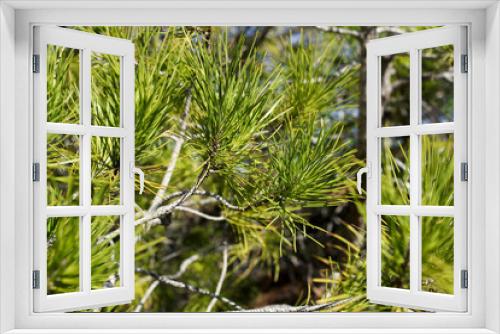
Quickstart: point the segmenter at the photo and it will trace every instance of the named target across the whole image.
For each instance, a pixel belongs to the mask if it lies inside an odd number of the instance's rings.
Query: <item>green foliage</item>
[[[346,144],[340,142],[341,125],[337,124],[329,128],[315,122],[310,122],[300,129],[289,123],[285,126],[285,130],[279,133],[270,149],[271,158],[270,167],[271,174],[268,182],[269,186],[268,191],[271,199],[286,206],[288,203],[305,207],[332,206],[342,204],[349,200],[348,194],[349,188],[352,184],[352,172],[356,162],[352,159],[353,151],[348,149]]]
[[[91,56],[91,125],[118,127],[123,123],[120,116],[121,99],[121,85],[120,83],[121,61],[119,56],[106,54],[92,53]]]
[[[213,220],[185,211],[174,211],[155,224],[136,226],[136,266],[163,275],[176,275],[182,263],[194,255],[199,256],[178,279],[188,284],[214,291],[221,271],[222,245],[229,244],[229,266],[221,294],[246,308],[261,306],[267,303],[311,304],[356,297],[353,301],[338,307],[332,311],[406,311],[400,308],[376,306],[365,299],[365,245],[364,202],[353,193],[353,177],[358,165],[350,138],[358,130],[342,116],[357,105],[360,68],[348,51],[354,48],[333,35],[306,28],[271,31],[269,41],[259,42],[259,34],[212,27],[79,27],[84,31],[133,40],[136,48],[135,114],[136,130],[136,162],[146,173],[146,192],[136,196],[137,218],[145,214],[159,188],[177,138],[182,137],[184,143],[166,194],[193,188],[222,195],[237,210],[211,198],[193,195],[182,205],[220,219]],[[56,47],[48,53],[47,116],[50,122],[79,123],[78,52]],[[79,218],[49,219],[47,228],[49,291],[59,293],[78,290]],[[50,135],[48,139],[48,202],[55,204],[75,205],[79,203],[79,136]],[[437,218],[421,227],[427,241],[422,250],[426,259],[422,278],[427,291],[449,292],[453,242],[449,220]],[[423,138],[422,142],[424,183],[424,202],[452,205],[453,166],[442,161],[452,161],[452,138]],[[99,54],[92,57],[92,124],[118,126],[117,109],[120,103],[119,64],[114,57]],[[97,289],[119,284],[117,269],[120,245],[119,235],[108,236],[118,229],[119,217],[93,217],[92,222],[92,284]],[[116,204],[120,177],[119,145],[108,138],[92,138],[92,203],[97,204]],[[402,150],[403,143],[385,146],[383,158],[383,194],[391,204],[408,197],[408,150]],[[160,284],[146,301],[142,310],[152,312],[205,311],[211,297]],[[390,266],[390,283],[393,277],[406,278],[408,257],[405,252],[408,230],[396,229],[397,219],[384,219],[384,241],[394,240],[394,246],[384,252],[384,259],[398,265]],[[136,310],[154,278],[139,271],[136,275],[136,299],[130,304],[104,308],[99,311],[128,312]],[[291,287],[293,293],[279,292],[277,297],[270,297],[273,284]],[[182,130],[184,107],[191,96],[192,103],[188,111],[186,132]],[[219,301],[213,311],[233,311],[231,307]],[[300,282],[299,289],[287,280]],[[391,117],[398,114],[389,109]]]
[[[360,312],[371,311],[391,311],[395,312],[406,311],[402,308],[379,306],[369,303],[365,298],[366,280],[365,251],[363,245],[366,241],[366,231],[363,225],[360,229],[346,223],[347,235],[333,233],[332,236],[341,242],[338,247],[345,256],[343,262],[330,259],[319,259],[327,264],[322,277],[315,279],[315,283],[322,283],[332,297],[323,299],[319,302],[338,300],[349,296],[361,298],[333,310],[338,311]],[[422,241],[422,290],[453,294],[453,219],[446,217],[420,217]],[[453,184],[453,139],[446,136],[422,136],[422,154],[424,163],[422,165],[423,187],[429,187],[430,191],[422,193],[422,201],[429,203],[440,203],[440,205],[452,205],[453,194],[449,195]],[[397,216],[382,216],[382,286],[405,288],[409,288],[409,240],[410,234],[409,217]],[[409,178],[409,157],[400,150],[384,149],[383,163],[382,196],[390,203],[400,203],[402,196],[407,190],[406,182]],[[360,200],[357,205],[360,212],[365,213],[365,205]],[[400,154],[394,155],[394,150]]]
[[[78,136],[70,135],[65,135],[49,134],[47,137],[47,205],[77,205],[80,203],[79,192],[79,179],[80,175],[79,158],[79,140]]]
[[[333,39],[325,42],[309,43],[305,42],[305,33],[301,31],[300,40],[297,45],[286,41],[277,63],[283,65],[283,70],[286,81],[282,89],[285,99],[284,106],[291,109],[291,117],[302,117],[323,112],[329,112],[341,109],[349,105],[356,97],[356,93],[347,95],[346,92],[351,93],[351,88],[357,84],[357,79],[354,75],[358,66],[348,66],[342,65],[342,54],[343,46]]]
[[[47,49],[47,121],[52,122],[79,123],[80,119],[80,95],[79,85],[80,77],[79,73],[80,67],[79,58],[79,54],[77,50],[50,45]]]
[[[211,41],[187,37],[190,42],[189,48],[193,51],[186,54],[186,63],[195,107],[190,114],[191,122],[187,132],[188,144],[215,173],[227,177],[236,177],[244,171],[250,173],[255,171],[249,159],[254,158],[266,144],[261,140],[269,133],[265,130],[276,117],[274,110],[279,101],[272,98],[279,80],[276,70],[264,78],[263,64],[259,63],[257,56],[252,49],[243,61],[242,57],[245,52],[243,37],[233,46],[228,45],[227,32]],[[206,47],[205,43],[210,43],[210,47]]]
[[[48,246],[47,253],[47,293],[50,294],[79,291],[79,217],[74,218],[49,218],[47,221],[47,242]]]

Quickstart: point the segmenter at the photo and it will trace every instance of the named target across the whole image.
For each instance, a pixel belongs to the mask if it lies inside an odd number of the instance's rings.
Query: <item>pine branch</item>
[[[201,190],[197,190],[191,195],[195,196],[208,197],[212,198],[227,208],[236,211],[244,211],[248,210],[251,206],[246,206],[244,207],[233,204],[223,197],[221,195],[207,191]],[[170,194],[165,197],[164,200],[166,202],[175,198],[182,196],[189,191],[178,191]]]
[[[182,289],[195,293],[212,297],[212,300],[220,301],[230,306],[236,310],[232,312],[257,313],[284,313],[317,312],[323,310],[328,309],[359,300],[363,298],[363,296],[353,297],[327,303],[315,305],[292,306],[287,304],[280,304],[270,305],[258,308],[250,309],[245,309],[235,302],[225,297],[220,294],[222,283],[218,285],[216,292],[212,292],[206,289],[195,286],[172,278],[182,272],[183,264],[186,268],[195,261],[193,259],[196,255],[193,256],[185,260],[181,265],[181,269],[175,275],[160,275],[154,272],[140,268],[135,269],[139,273],[146,274],[154,278],[156,282]],[[225,274],[221,274],[222,281],[225,280]],[[223,267],[227,267],[227,262]],[[222,282],[220,278],[218,282]],[[207,312],[211,310],[207,308]]]
[[[158,274],[151,271],[145,270],[137,267],[136,272],[143,273],[149,275],[159,281],[160,283],[179,288],[195,293],[212,297],[226,304],[239,311],[241,311],[244,309],[242,307],[233,301],[227,298],[203,288],[200,288],[191,284],[172,279],[167,276]]]
[[[206,191],[200,191],[196,194],[202,196],[210,197],[214,199],[223,205],[227,208],[236,211],[244,211],[248,210],[249,206],[243,207],[236,205],[231,203],[220,195]]]
[[[348,303],[353,301],[359,299],[359,297],[352,297],[337,301],[323,304],[313,305],[295,306],[291,306],[286,304],[282,304],[270,305],[259,308],[251,309],[242,311],[240,312],[259,313],[282,313],[315,312],[326,309],[328,309]]]
[[[177,210],[187,212],[208,220],[215,221],[225,221],[226,219],[226,217],[222,216],[214,216],[206,214],[198,210],[188,207],[183,206],[179,206],[174,209]]]
[[[209,167],[209,163],[205,163],[202,168],[202,170],[198,176],[196,183],[187,191],[182,193],[178,199],[172,203],[165,206],[159,208],[152,214],[144,217],[140,219],[136,220],[135,224],[136,226],[147,222],[154,219],[161,219],[169,214],[177,207],[192,196],[198,189],[203,181],[205,180],[209,173],[210,168]]]
[[[208,197],[218,202],[227,208],[236,211],[244,211],[248,210],[251,206],[244,206],[244,207],[233,204],[223,197],[221,195],[207,191],[202,190],[198,190],[193,193],[193,197],[194,196]],[[169,194],[165,199],[167,201],[180,196],[184,195],[188,191],[180,191]]]
[[[184,211],[192,213],[210,220],[221,221],[227,219],[221,216],[217,217],[207,215],[197,210],[182,206],[170,204],[158,208],[156,212],[150,215],[147,215],[135,221],[135,226],[147,223],[151,226],[162,223],[160,217],[161,213],[166,214],[176,210]],[[223,197],[214,193],[202,190],[197,190],[192,192],[190,196],[201,196],[208,197],[218,202],[227,208],[236,211],[245,211],[253,207],[249,205],[244,207],[233,204]],[[185,191],[178,191],[165,196],[163,200],[167,201],[188,195],[190,192],[189,190]],[[112,237],[117,235],[110,234],[105,237]]]

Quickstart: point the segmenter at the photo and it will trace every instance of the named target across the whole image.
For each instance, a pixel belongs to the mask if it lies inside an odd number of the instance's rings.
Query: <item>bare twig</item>
[[[360,39],[363,37],[361,35],[358,31],[340,27],[332,26],[317,26],[318,29],[328,32],[351,36],[355,38]]]
[[[233,204],[226,199],[220,195],[207,191],[201,190],[197,190],[192,193],[192,196],[199,196],[208,197],[218,202],[227,208],[236,211],[242,211],[249,210],[250,206],[243,207]],[[190,190],[180,191],[174,192],[165,196],[163,200],[165,203],[175,198],[178,198],[188,193]]]
[[[183,203],[191,196],[205,196],[221,204],[227,208],[236,211],[243,211],[248,210],[252,206],[246,206],[244,207],[233,204],[220,195],[210,192],[202,190],[191,190],[178,191],[167,195],[163,198],[163,201],[169,201],[176,198],[181,198],[188,196],[181,202]],[[171,212],[176,209],[183,211],[188,211],[187,207],[178,208],[180,199],[175,202],[158,208],[156,213],[147,214],[143,217],[136,220],[135,225],[140,225],[147,222],[149,227],[161,223],[160,216]],[[215,217],[207,215],[206,219],[213,220],[225,220],[221,217]],[[206,215],[193,209],[188,209],[192,214]],[[107,238],[116,236],[116,231],[115,231],[105,236]]]
[[[189,198],[193,195],[208,175],[209,173],[209,165],[207,162],[202,168],[202,170],[198,176],[196,183],[192,187],[192,188],[185,192],[184,191],[177,200],[165,206],[159,207],[154,213],[150,215],[146,215],[146,216],[135,221],[136,226],[141,224],[146,223],[154,219],[160,219],[171,213],[176,207],[180,205]]]
[[[385,33],[389,33],[393,35],[404,34],[402,33],[408,32],[396,27],[377,27],[377,34]]]
[[[145,292],[139,303],[134,310],[134,312],[141,312],[144,306],[145,302],[149,299],[153,292],[159,284],[160,283],[158,280],[154,280]]]
[[[215,294],[218,295],[221,293],[222,286],[227,274],[228,258],[228,247],[227,242],[224,242],[223,251],[223,260],[221,273],[216,287]],[[216,305],[217,299],[216,298],[212,298],[207,308],[206,312],[211,312],[212,308]]]
[[[244,207],[238,206],[234,204],[231,203],[220,195],[206,191],[199,191],[195,194],[197,195],[204,196],[213,198],[227,208],[236,211],[244,211],[249,209],[250,207],[248,206]]]
[[[194,254],[183,261],[180,266],[178,271],[175,274],[166,276],[171,279],[176,279],[183,275],[190,265],[195,262],[199,260],[200,258],[199,254]]]
[[[138,272],[147,274],[164,284],[179,288],[184,289],[191,292],[200,294],[208,296],[215,298],[224,303],[241,312],[243,309],[241,306],[229,299],[220,295],[214,293],[206,289],[197,287],[193,285],[183,282],[176,280],[171,279],[167,276],[163,275],[159,275],[151,271],[146,270],[138,268],[137,269]]]
[[[191,105],[192,95],[191,90],[188,90],[183,115],[182,113],[179,135],[174,137],[175,143],[171,158],[166,170],[160,187],[153,200],[149,209],[148,210],[148,214],[152,214],[161,204],[167,188],[169,184],[176,166],[178,158],[180,154],[181,149],[184,142],[184,137],[187,126],[187,119]]]
[[[174,209],[177,210],[187,212],[208,220],[215,221],[222,221],[226,220],[226,217],[222,216],[214,216],[206,214],[198,210],[188,207],[183,206],[179,206]]]
[[[155,214],[159,218],[160,218],[172,212],[173,209],[180,205],[189,198],[195,193],[206,178],[208,176],[210,168],[210,164],[205,162],[195,184],[186,192],[182,196],[172,203],[164,207],[158,209]]]
[[[282,313],[287,312],[291,313],[300,312],[316,312],[322,310],[331,308],[357,300],[360,297],[354,297],[341,300],[323,304],[313,305],[295,306],[291,306],[286,304],[282,304],[270,305],[259,308],[252,309],[241,311],[239,312],[262,313]]]

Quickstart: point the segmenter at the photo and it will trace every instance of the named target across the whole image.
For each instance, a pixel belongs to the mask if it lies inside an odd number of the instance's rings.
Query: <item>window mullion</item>
[[[419,137],[415,131],[410,134],[410,205],[411,209],[410,222],[410,288],[411,292],[416,292],[419,290],[420,282],[420,245],[419,218],[415,210],[418,206],[420,202],[420,148]],[[420,88],[420,69],[419,54],[417,49],[410,49],[410,125],[413,130],[419,124]]]
[[[82,135],[81,164],[81,178],[80,182],[82,189],[82,204],[86,212],[81,219],[81,230],[80,243],[81,253],[80,262],[80,279],[82,287],[82,291],[86,292],[90,292],[91,288],[91,220],[90,212],[91,200],[91,134],[87,132]],[[84,128],[89,129],[91,122],[91,85],[91,64],[90,57],[91,51],[88,49],[82,49],[81,83],[81,117]]]

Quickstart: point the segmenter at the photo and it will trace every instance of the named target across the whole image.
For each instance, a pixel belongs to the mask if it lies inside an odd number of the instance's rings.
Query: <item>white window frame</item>
[[[34,53],[39,57],[38,73],[33,73],[34,101],[33,107],[34,115],[34,163],[38,164],[39,181],[34,182],[34,218],[33,232],[34,240],[33,267],[38,273],[38,288],[34,289],[34,312],[78,310],[127,303],[134,299],[135,256],[134,205],[134,143],[135,137],[134,110],[134,46],[131,41],[52,26],[35,26],[33,40]],[[61,46],[79,51],[79,93],[80,107],[78,124],[56,123],[47,121],[47,49],[49,45]],[[51,217],[74,217],[79,219],[79,291],[49,295],[47,293],[47,220]],[[47,138],[48,134],[78,135],[80,139],[79,152],[79,205],[71,206],[47,206]],[[120,107],[119,114],[120,124],[114,127],[92,125],[91,116],[91,58],[93,52],[117,56],[120,60]],[[119,275],[120,286],[109,288],[91,289],[91,219],[97,216],[120,216],[119,236],[120,240]],[[118,205],[92,205],[91,138],[97,137],[119,138],[120,152],[120,201]]]
[[[376,39],[369,42],[367,48],[367,165],[370,169],[367,176],[367,296],[372,302],[437,311],[441,310],[462,312],[467,310],[467,289],[462,286],[462,270],[467,271],[467,181],[461,179],[461,163],[467,163],[467,90],[469,73],[463,73],[462,67],[468,67],[469,63],[461,64],[469,58],[462,59],[462,55],[467,55],[467,28],[463,26],[450,26]],[[421,265],[422,261],[421,244],[421,217],[452,217],[454,237],[453,294],[432,293],[421,290]],[[441,123],[421,124],[421,116],[421,50],[452,44],[454,61],[453,74],[453,121]],[[453,187],[454,199],[454,206],[430,206],[421,204],[421,182],[423,177],[421,173],[421,135],[452,134],[454,145],[454,183]],[[382,127],[381,83],[380,57],[404,53],[408,55],[410,60],[409,75],[410,87],[409,98],[410,110],[409,125]],[[382,215],[403,216],[408,217],[410,230],[409,241],[409,289],[400,289],[381,285],[382,264],[381,249],[381,219]],[[383,138],[404,137],[409,138],[409,164],[410,184],[409,193],[410,201],[409,205],[384,205],[381,200],[381,142]]]
[[[191,332],[222,333],[249,332],[301,333],[500,333],[500,228],[498,224],[500,217],[500,137],[498,129],[500,125],[500,43],[500,10],[496,1],[353,1],[248,1],[234,2],[214,1],[209,3],[192,0],[182,2],[134,1],[49,1],[9,0],[0,3],[0,212],[0,333],[49,333],[116,333],[123,329],[130,333],[160,332],[171,333],[191,328]],[[468,227],[471,232],[468,242],[470,265],[468,309],[467,313],[399,314],[362,313],[358,314],[177,314],[53,314],[33,313],[31,282],[33,212],[29,208],[33,205],[31,175],[32,139],[31,30],[35,24],[74,25],[329,25],[419,25],[466,24],[470,26],[471,84],[469,100],[468,131],[471,135],[468,146],[470,168],[468,196]]]

